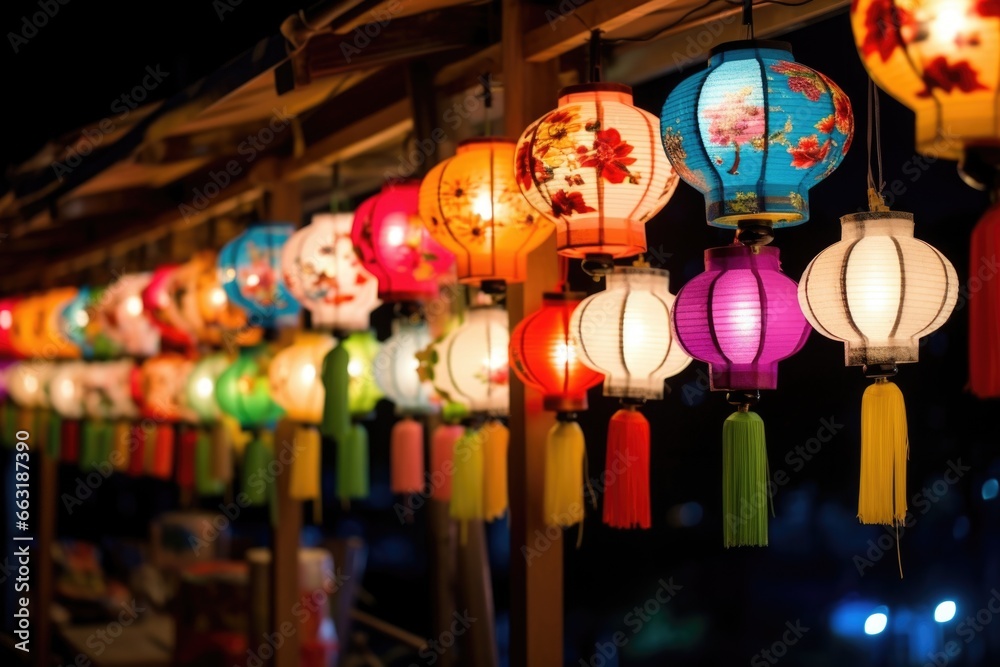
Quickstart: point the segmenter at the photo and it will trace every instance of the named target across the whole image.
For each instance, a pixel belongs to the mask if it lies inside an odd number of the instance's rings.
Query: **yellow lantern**
[[[878,85],[916,113],[916,146],[919,153],[954,160],[962,158],[965,149],[981,146],[996,146],[1000,140],[1000,107],[996,102],[1000,76],[1000,14],[995,3],[988,0],[858,0],[852,4],[851,20],[855,41],[866,69]]]
[[[318,425],[322,419],[325,393],[321,373],[324,358],[334,345],[334,339],[328,335],[315,333],[300,333],[292,345],[280,351],[271,362],[269,369],[269,375],[272,397],[286,412],[288,418],[294,421]]]
[[[419,201],[420,215],[436,240],[455,254],[459,281],[466,283],[479,283],[485,280],[504,280],[508,282],[522,282],[525,277],[525,263],[527,254],[543,242],[554,229],[553,223],[530,206],[521,193],[516,182],[514,165],[515,145],[514,140],[498,138],[478,138],[464,141],[458,147],[456,155],[440,163],[429,172],[420,186]]]

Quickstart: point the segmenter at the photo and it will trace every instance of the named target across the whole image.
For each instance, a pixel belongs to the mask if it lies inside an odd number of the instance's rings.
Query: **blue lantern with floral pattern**
[[[845,93],[825,75],[794,61],[789,43],[749,40],[722,44],[711,52],[707,69],[683,81],[669,94],[661,113],[661,135],[666,153],[680,177],[705,195],[708,224],[718,227],[737,227],[741,221],[751,220],[775,227],[795,226],[808,221],[808,190],[835,170],[851,144],[854,126],[851,105]]]
[[[281,268],[282,248],[295,230],[290,223],[255,223],[223,247],[219,253],[217,263],[220,282],[229,300],[247,313],[250,325],[267,327],[296,325],[300,304],[291,296],[282,279]]]

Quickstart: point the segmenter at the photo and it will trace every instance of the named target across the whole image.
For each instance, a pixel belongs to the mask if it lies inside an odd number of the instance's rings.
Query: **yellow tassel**
[[[452,495],[450,501],[450,516],[458,521],[481,520],[484,516],[484,506],[483,473],[484,465],[483,436],[480,431],[467,430],[465,434],[455,442],[453,464]]]
[[[905,406],[901,390],[893,383],[881,378],[863,392],[861,430],[861,468],[858,513],[859,520],[865,524],[899,525],[903,523],[907,512],[906,493],[906,461],[908,457],[908,439]]]
[[[547,525],[566,527],[580,523],[584,517],[583,469],[584,465],[584,434],[579,424],[574,421],[559,421],[549,430],[546,449],[544,499],[545,520]]]
[[[125,421],[117,421],[114,426],[113,439],[113,462],[116,469],[121,472],[126,472],[128,469],[131,455],[130,448],[132,441],[131,426],[129,422]]]
[[[492,420],[485,424],[481,431],[483,456],[483,512],[485,520],[491,521],[501,518],[508,509],[508,458],[509,430],[500,421]]]
[[[238,421],[229,415],[223,415],[221,419],[221,423],[228,433],[234,452],[241,461],[247,445],[253,438],[252,432],[243,431]]]
[[[314,500],[319,497],[320,481],[320,465],[321,447],[319,431],[314,428],[299,426],[294,433],[294,447],[295,457],[292,463],[289,497],[300,500]]]

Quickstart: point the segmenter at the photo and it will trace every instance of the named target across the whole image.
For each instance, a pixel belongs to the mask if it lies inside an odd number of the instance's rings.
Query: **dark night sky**
[[[831,633],[830,617],[839,601],[854,599],[889,605],[892,621],[901,631],[955,639],[955,624],[924,629],[934,604],[948,596],[959,602],[958,620],[984,606],[1000,582],[999,500],[983,501],[980,490],[985,479],[1000,475],[994,405],[966,394],[967,312],[960,307],[942,329],[924,341],[920,363],[902,367],[897,382],[907,399],[910,433],[909,497],[933,486],[957,460],[973,468],[935,500],[901,539],[905,579],[900,581],[892,549],[860,577],[853,560],[885,531],[857,523],[860,401],[867,383],[859,369],[843,367],[843,346],[813,333],[802,352],[781,363],[779,390],[766,394],[758,410],[766,424],[772,474],[783,469],[791,480],[777,491],[770,548],[725,551],[721,542],[721,423],[731,411],[721,395],[697,390],[699,362],[669,381],[673,393],[645,410],[652,424],[654,529],[647,532],[614,531],[601,525],[598,512],[587,518],[582,549],[565,549],[566,664],[578,665],[619,630],[630,638],[618,665],[745,665],[797,621],[809,628],[781,664],[814,666],[923,664],[936,646],[884,635],[848,640]],[[211,0],[156,9],[138,2],[88,3],[72,0],[15,56],[6,38],[2,46],[7,136],[0,151],[3,162],[24,158],[51,136],[106,114],[113,100],[152,64],[176,73],[162,93],[175,91],[271,33],[295,6],[245,0],[220,23]],[[776,233],[785,272],[797,279],[813,255],[840,238],[838,218],[865,205],[865,74],[852,43],[846,14],[787,35],[798,60],[827,74],[847,92],[855,107],[857,134],[851,151],[838,171],[812,190],[809,223]],[[883,95],[885,181],[902,193],[892,207],[916,213],[916,234],[950,257],[965,285],[969,233],[988,199],[959,181],[954,163],[920,161],[913,149],[913,114]],[[427,632],[422,523],[400,528],[388,505],[377,500],[349,517],[328,506],[327,523],[341,533],[360,529],[371,540],[373,562],[366,585],[380,601],[379,614],[415,632]],[[663,254],[652,262],[670,270],[672,292],[701,270],[703,248],[730,243],[731,234],[705,226],[703,197],[683,183],[666,208],[648,226],[649,247]],[[617,404],[601,398],[597,389],[581,422],[587,430],[591,471],[602,469],[606,423]],[[996,665],[986,657],[1000,654],[1000,627],[987,626],[952,664]],[[672,579],[684,589],[635,633],[630,611],[655,595],[660,579]],[[817,434],[824,418],[844,426],[811,460],[793,464],[785,456]],[[506,540],[503,525],[491,528],[498,606],[506,607]],[[677,75],[637,88],[637,104],[657,114]],[[698,503],[704,514],[699,524],[684,528],[672,526],[671,510],[684,503]],[[6,34],[35,3],[6,3],[0,22]],[[376,488],[387,484],[384,456],[375,453]],[[61,525],[61,531],[86,532],[87,515]],[[388,428],[383,422],[373,428],[373,450]],[[113,511],[123,500],[108,496],[99,507]],[[593,290],[585,279],[576,286]]]

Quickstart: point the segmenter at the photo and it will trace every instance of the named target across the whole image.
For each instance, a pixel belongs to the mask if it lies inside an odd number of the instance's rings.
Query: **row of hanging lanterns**
[[[809,189],[832,173],[852,144],[854,121],[850,100],[830,78],[795,61],[787,44],[750,39],[714,48],[706,69],[681,82],[667,97],[659,119],[634,106],[629,87],[597,81],[562,90],[556,109],[529,125],[517,141],[491,137],[468,140],[420,181],[391,183],[352,214],[322,214],[300,231],[280,222],[255,225],[211,258],[122,277],[106,290],[71,289],[0,303],[0,352],[18,356],[106,358],[121,353],[150,358],[136,369],[136,414],[168,422],[229,415],[251,436],[246,452],[268,449],[259,433],[281,416],[295,423],[295,443],[306,452],[293,484],[296,498],[318,498],[319,432],[337,441],[338,491],[344,501],[367,496],[367,434],[362,425],[383,393],[395,402],[401,418],[390,435],[393,492],[420,493],[431,474],[450,464],[455,475],[431,490],[460,521],[498,518],[506,509],[506,416],[509,399],[508,367],[543,395],[545,408],[558,414],[547,443],[545,509],[548,522],[565,527],[583,521],[584,443],[575,414],[587,408],[586,391],[604,378],[604,394],[622,401],[608,429],[607,468],[620,458],[630,462],[607,486],[602,517],[609,526],[649,528],[650,426],[638,408],[647,400],[663,399],[664,382],[696,359],[709,365],[710,389],[724,392],[737,410],[723,424],[723,497],[725,546],[767,545],[767,463],[763,419],[754,411],[762,391],[776,389],[778,364],[801,349],[811,329],[845,344],[846,365],[861,365],[875,381],[862,402],[860,520],[897,525],[905,515],[906,420],[901,393],[890,380],[899,364],[917,362],[917,341],[945,323],[957,299],[957,277],[946,257],[913,236],[912,215],[886,210],[870,178],[871,212],[843,217],[843,239],[814,258],[798,284],[782,272],[773,230],[809,221]],[[911,11],[861,0],[851,10],[861,56],[875,79],[917,110],[918,149],[977,165],[990,157],[997,123],[975,112],[996,79],[972,68],[998,41],[963,39],[996,30],[995,17],[976,8],[956,13],[943,2]],[[614,266],[614,259],[637,256],[646,250],[645,223],[664,207],[681,179],[705,194],[707,224],[735,230],[734,244],[705,250],[705,271],[672,296],[666,272],[642,265]],[[594,296],[554,292],[509,335],[501,284],[525,280],[525,257],[555,229],[559,255],[584,261],[584,269],[607,283]],[[483,298],[466,311],[464,324],[432,341],[423,309],[451,279],[482,288]],[[299,303],[309,310],[312,326],[327,333],[304,336],[275,356],[259,344],[264,328],[287,326],[298,316]],[[1000,354],[986,331],[998,317],[984,310],[993,291],[985,290],[972,303],[974,354]],[[223,343],[229,336],[243,348],[234,362],[192,362],[183,354],[157,351]],[[431,455],[425,457],[422,418],[451,403],[461,404],[468,429],[447,422],[430,435]],[[381,302],[394,304],[393,335],[381,349],[368,327],[368,315]],[[150,399],[165,385],[176,398],[181,375],[199,399],[217,398],[218,408]],[[997,215],[989,213],[974,237],[974,254],[994,247]],[[990,370],[973,379],[973,392],[1000,395],[1000,371]],[[935,149],[941,137],[961,143],[959,153]],[[11,396],[26,406],[24,380]],[[170,452],[168,428],[156,447]]]

